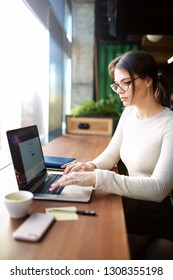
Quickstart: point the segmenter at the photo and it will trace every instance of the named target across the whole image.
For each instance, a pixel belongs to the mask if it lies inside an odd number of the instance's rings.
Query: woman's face
[[[129,74],[126,70],[122,69],[115,69],[114,74],[114,80],[115,84],[119,85],[117,89],[117,93],[119,96],[124,106],[135,105],[142,102],[144,95],[146,95],[145,80],[146,79],[139,79],[141,78],[137,75],[134,76],[135,90],[134,94],[133,91],[132,82]]]

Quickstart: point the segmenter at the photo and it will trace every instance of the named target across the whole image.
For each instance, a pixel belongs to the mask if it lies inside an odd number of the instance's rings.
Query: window
[[[6,131],[8,130],[37,123],[42,144],[48,143],[47,142],[62,133],[62,124],[65,114],[69,113],[71,90],[71,41],[72,21],[69,1],[59,0],[57,2],[53,0],[46,0],[42,2],[27,0],[8,0],[1,1],[0,18],[0,36],[1,40],[0,57],[0,78],[1,76],[0,89],[0,169],[5,163],[7,155],[10,160]],[[62,102],[68,100],[68,102]]]
[[[41,23],[21,0],[16,1],[12,0],[7,0],[5,1],[1,1],[0,18],[0,35],[1,39],[0,58],[0,75],[1,79],[0,88],[0,94],[1,98],[0,105],[0,140],[1,162],[3,159],[3,154],[7,152],[8,150],[6,135],[7,130],[29,125],[36,124],[38,125],[42,141],[45,142],[48,131],[48,118],[47,120],[48,112],[49,76],[49,34],[45,27]]]

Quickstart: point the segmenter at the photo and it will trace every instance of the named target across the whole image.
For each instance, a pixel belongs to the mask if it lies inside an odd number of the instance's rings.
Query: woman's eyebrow
[[[126,78],[121,79],[119,83],[121,83],[125,80],[128,80],[132,78],[128,77]],[[114,80],[114,82],[118,84],[118,82]]]

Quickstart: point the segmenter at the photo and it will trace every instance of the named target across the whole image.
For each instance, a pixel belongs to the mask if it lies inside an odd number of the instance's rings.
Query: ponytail
[[[156,88],[155,93],[155,97],[158,103],[159,103],[163,106],[168,107],[170,107],[170,95],[169,86],[166,78],[162,73],[158,73],[158,79]]]

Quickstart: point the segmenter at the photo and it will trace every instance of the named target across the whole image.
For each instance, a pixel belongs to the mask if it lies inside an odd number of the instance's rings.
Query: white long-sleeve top
[[[169,108],[165,108],[164,110],[152,117],[145,120],[140,120],[137,116],[135,106],[128,106],[123,112],[120,119],[114,134],[108,146],[97,158],[91,161],[96,165],[96,180],[95,189],[98,189],[130,198],[160,202],[167,196],[173,187],[173,113]],[[127,168],[129,176],[117,174],[109,170],[117,164],[120,158],[123,161]]]

